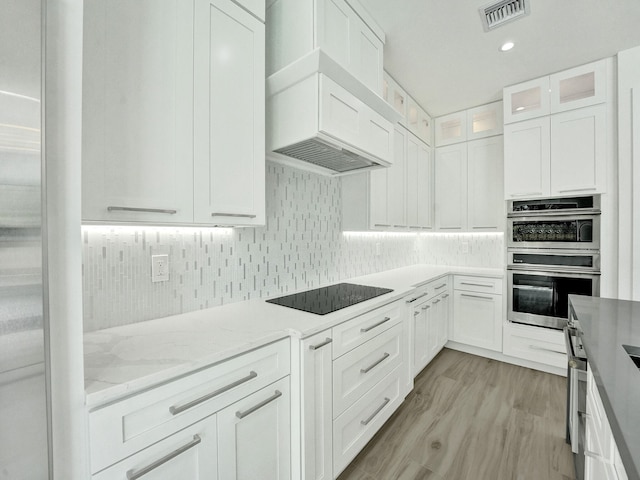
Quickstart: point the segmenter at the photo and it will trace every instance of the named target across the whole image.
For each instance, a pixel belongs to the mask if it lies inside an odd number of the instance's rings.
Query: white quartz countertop
[[[239,302],[203,310],[87,333],[84,338],[84,357],[86,402],[89,407],[96,407],[234,356],[290,336],[303,338],[322,331],[383,305],[403,297],[420,285],[449,274],[459,274],[494,277],[504,277],[504,269],[421,265],[415,265],[348,279],[342,281],[394,289],[392,292],[341,310],[322,316],[268,303],[261,299]]]

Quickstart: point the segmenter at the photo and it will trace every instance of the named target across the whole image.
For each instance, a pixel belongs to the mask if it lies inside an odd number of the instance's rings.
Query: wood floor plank
[[[339,480],[485,480],[572,480],[574,476],[571,452],[564,439],[566,380],[560,377],[452,350],[444,349],[416,379],[414,389],[403,404],[339,478]]]

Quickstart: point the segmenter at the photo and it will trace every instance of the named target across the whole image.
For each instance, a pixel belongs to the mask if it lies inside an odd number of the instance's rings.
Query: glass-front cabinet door
[[[504,110],[504,124],[511,123],[538,117],[548,115],[550,111],[549,84],[549,77],[544,77],[536,79],[513,86],[507,87],[503,90]]]

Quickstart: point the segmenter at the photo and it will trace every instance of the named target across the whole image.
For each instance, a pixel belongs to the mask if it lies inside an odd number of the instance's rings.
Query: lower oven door
[[[561,271],[524,270],[508,267],[508,313],[507,317],[509,321],[557,329],[562,330],[568,321],[568,295],[573,294],[589,296],[598,296],[600,288],[600,273],[581,273]]]

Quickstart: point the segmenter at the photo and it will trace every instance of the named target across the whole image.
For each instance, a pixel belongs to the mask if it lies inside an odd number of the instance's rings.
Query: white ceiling
[[[488,5],[490,0],[359,0],[386,33],[384,68],[434,117],[501,99],[503,87],[613,55],[620,51],[640,44],[640,0],[530,0],[530,15],[502,26],[488,33],[484,32],[478,8]],[[507,53],[499,52],[499,48],[507,39],[516,43],[514,49]]]

